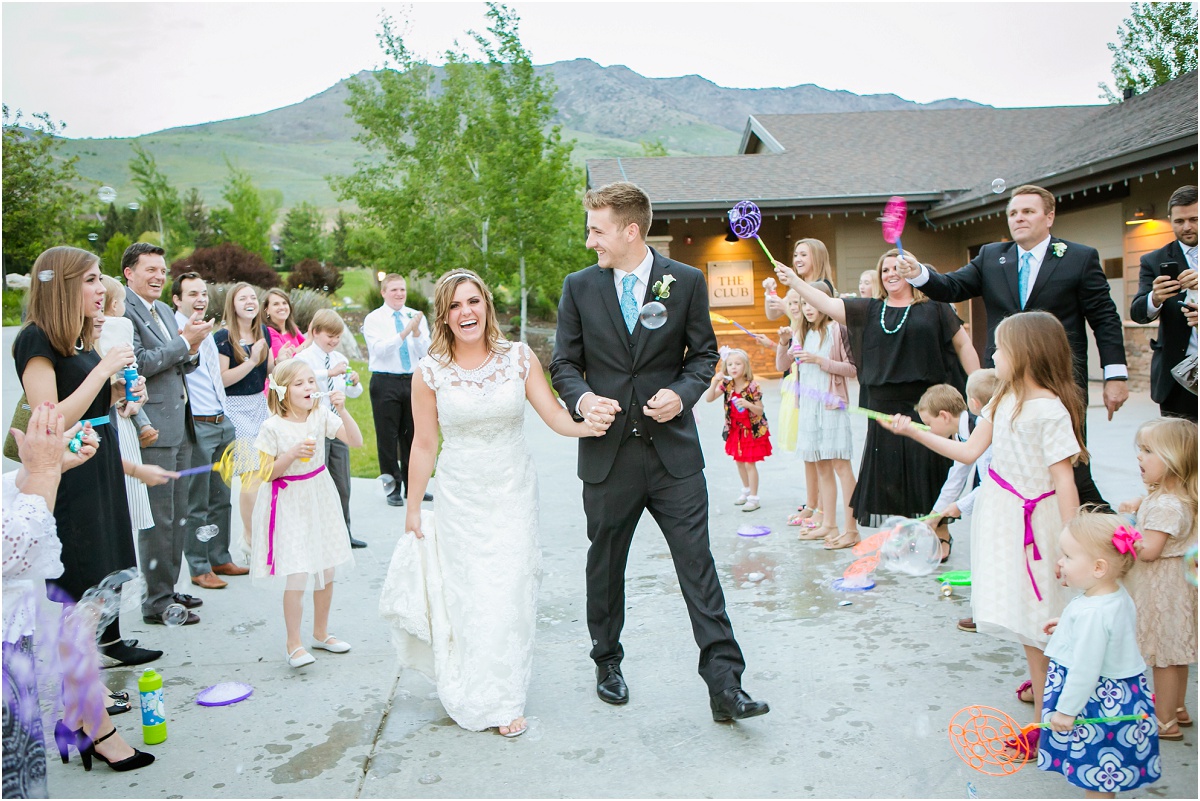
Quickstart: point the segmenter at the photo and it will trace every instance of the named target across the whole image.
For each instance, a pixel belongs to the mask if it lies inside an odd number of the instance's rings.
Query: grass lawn
[[[339,298],[350,297],[358,304],[365,305],[367,295],[374,285],[374,277],[371,270],[366,267],[342,270],[343,284],[335,293]]]

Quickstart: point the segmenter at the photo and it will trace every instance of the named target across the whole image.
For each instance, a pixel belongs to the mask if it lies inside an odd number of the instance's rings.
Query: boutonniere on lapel
[[[652,291],[655,296],[655,300],[664,300],[670,298],[670,287],[677,280],[673,275],[667,274],[664,278],[656,282],[652,287]]]
[[[1056,258],[1062,258],[1068,247],[1066,243],[1062,242],[1056,242],[1052,244],[1051,248]]]

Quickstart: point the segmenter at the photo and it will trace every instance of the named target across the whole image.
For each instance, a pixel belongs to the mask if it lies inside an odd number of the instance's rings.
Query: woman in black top
[[[806,302],[848,327],[853,358],[858,370],[859,405],[879,412],[913,415],[916,403],[928,387],[946,382],[962,387],[961,375],[978,369],[979,361],[968,335],[950,305],[929,300],[899,276],[896,266],[898,252],[893,249],[881,256],[876,267],[885,298],[831,298],[813,289],[789,270],[776,268],[780,281],[799,292]],[[919,517],[931,511],[952,462],[931,452],[923,453],[869,424],[856,490],[850,500],[859,524],[876,528],[889,516]]]
[[[226,393],[225,412],[234,424],[236,438],[240,445],[235,451],[239,457],[235,466],[236,473],[258,467],[257,450],[251,446],[268,414],[265,390],[267,379],[275,364],[271,351],[272,337],[270,328],[263,323],[259,298],[255,286],[241,281],[227,292],[223,315],[223,326],[213,334],[219,355],[222,378]],[[246,491],[244,487],[240,497],[240,510],[243,526],[243,536],[248,548],[252,512],[258,490]]]
[[[136,556],[123,476],[125,472],[149,485],[159,485],[175,475],[155,465],[133,465],[122,461],[115,432],[108,429],[110,406],[124,397],[124,387],[109,380],[135,361],[130,345],[113,346],[102,359],[94,348],[95,320],[102,317],[105,295],[97,256],[87,251],[71,247],[54,247],[41,254],[33,265],[27,322],[13,343],[14,364],[31,408],[46,402],[55,403],[67,426],[90,420],[100,440],[95,456],[62,476],[55,495],[54,516],[62,550],[63,573],[46,584],[51,599],[71,605],[110,574],[136,566]],[[100,633],[101,652],[126,665],[137,665],[159,658],[162,651],[136,647],[136,641],[121,639],[119,617]],[[114,741],[99,750],[119,757],[128,747]],[[120,414],[133,414],[138,405],[125,403]]]

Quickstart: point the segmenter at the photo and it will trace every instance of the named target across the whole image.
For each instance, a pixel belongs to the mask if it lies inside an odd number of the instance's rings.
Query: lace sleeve
[[[418,365],[423,379],[428,387],[436,392],[437,388],[434,368],[435,363],[431,356],[426,355],[419,360]]]
[[[520,380],[524,383],[528,378],[529,372],[531,364],[532,350],[526,343],[519,342],[514,345],[514,359]]]
[[[21,493],[15,487],[15,472],[4,475],[3,500],[3,576],[5,580],[54,578],[62,575],[61,544],[57,537],[55,519],[40,496]]]

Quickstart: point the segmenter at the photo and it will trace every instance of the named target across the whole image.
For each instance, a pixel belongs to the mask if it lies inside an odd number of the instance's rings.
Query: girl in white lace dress
[[[351,447],[362,447],[363,441],[359,427],[344,406],[345,396],[340,391],[329,394],[332,411],[325,411],[317,398],[318,387],[312,368],[294,358],[280,363],[271,375],[268,402],[272,415],[262,424],[254,447],[274,459],[270,479],[259,488],[253,515],[250,569],[254,581],[283,580],[287,663],[295,669],[316,661],[304,648],[300,633],[303,592],[312,579],[314,613],[313,648],[344,654],[351,646],[333,636],[327,629],[335,571],[353,564],[338,492],[324,464],[325,438],[335,436]]]
[[[415,668],[433,680],[445,711],[464,729],[479,731],[493,727],[510,738],[525,732],[524,708],[532,670],[537,594],[541,578],[536,473],[522,434],[526,400],[554,432],[571,437],[601,435],[612,420],[577,422],[553,395],[536,355],[525,345],[501,340],[490,291],[475,273],[459,269],[441,276],[434,291],[435,318],[429,355],[420,361],[412,392],[415,434],[409,464],[406,533],[396,548],[380,601],[381,615],[391,623],[402,666]],[[437,487],[432,515],[419,509],[437,459]],[[444,440],[438,455],[438,428]]]
[[[1148,493],[1145,497],[1121,504],[1120,512],[1136,512],[1136,525],[1144,539],[1144,549],[1124,581],[1137,609],[1137,641],[1143,657],[1152,668],[1160,739],[1175,741],[1184,739],[1179,727],[1193,725],[1185,705],[1189,665],[1197,659],[1197,592],[1185,580],[1184,555],[1197,544],[1197,425],[1184,419],[1155,419],[1141,425],[1137,434],[1138,462]]]

